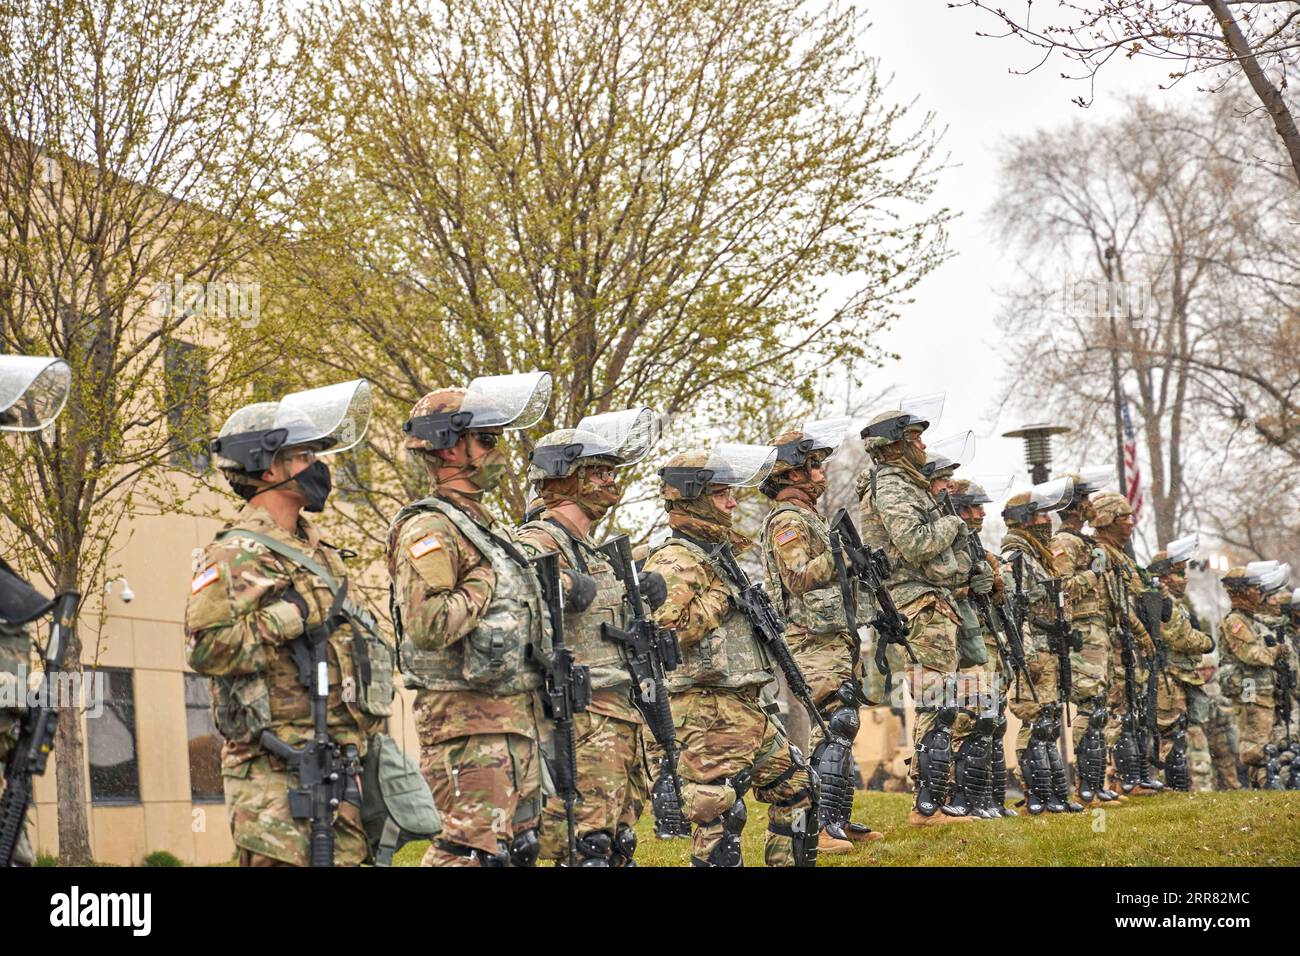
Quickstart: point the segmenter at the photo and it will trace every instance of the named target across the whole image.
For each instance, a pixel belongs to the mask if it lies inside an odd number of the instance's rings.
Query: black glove
[[[1161,619],[1162,623],[1167,623],[1171,620],[1173,607],[1173,603],[1171,598],[1166,596],[1162,598],[1161,613]]]
[[[296,589],[292,583],[281,594],[282,599],[294,605],[299,611],[305,624],[309,616],[309,607],[305,599]]]
[[[664,578],[659,572],[649,572],[641,576],[639,580],[639,588],[643,599],[649,606],[652,611],[657,609],[665,602],[667,595],[667,586]]]
[[[597,591],[597,586],[595,578],[583,573],[570,569],[565,572],[570,581],[570,585],[565,595],[565,609],[580,613],[588,609],[596,597]]]

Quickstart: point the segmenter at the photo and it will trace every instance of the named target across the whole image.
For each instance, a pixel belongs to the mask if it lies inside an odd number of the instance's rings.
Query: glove
[[[574,570],[567,570],[563,572],[568,576],[570,584],[565,596],[565,609],[580,613],[587,610],[595,599],[597,592],[596,580],[590,576]]]
[[[1103,548],[1095,548],[1092,553],[1093,559],[1090,568],[1093,572],[1099,575],[1105,573],[1108,569],[1108,561],[1106,553]]]
[[[296,589],[292,583],[281,593],[281,599],[286,601],[296,607],[301,615],[305,625],[310,613],[309,607],[305,599]]]
[[[660,573],[652,571],[641,576],[639,580],[639,588],[643,599],[649,606],[652,611],[657,609],[665,602],[667,595],[667,587],[665,579]]]
[[[1162,598],[1161,611],[1161,623],[1167,623],[1172,619],[1173,603],[1171,598],[1166,596]]]
[[[991,568],[985,566],[975,569],[972,573],[970,579],[970,591],[977,595],[988,595],[993,591],[994,577]]]

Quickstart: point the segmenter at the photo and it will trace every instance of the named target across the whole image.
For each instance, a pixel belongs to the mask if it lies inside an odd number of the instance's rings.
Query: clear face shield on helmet
[[[1048,514],[1061,510],[1069,505],[1075,496],[1075,485],[1072,477],[1066,476],[1032,486],[1029,490],[1029,502],[1007,508],[1002,512],[1006,520],[1029,524],[1037,514]]]
[[[1200,550],[1199,533],[1195,533],[1176,539],[1167,544],[1165,551],[1170,565],[1184,563],[1197,557]]]
[[[432,413],[408,420],[402,428],[408,436],[426,441],[434,450],[452,448],[464,432],[492,428],[518,430],[528,428],[540,421],[549,405],[552,385],[550,372],[531,372],[478,377],[471,381],[457,410]]]
[[[943,412],[946,396],[945,392],[938,392],[904,398],[899,404],[899,408],[914,420],[925,422],[932,428],[939,424]]]
[[[699,498],[710,485],[724,485],[732,487],[756,487],[769,475],[776,462],[777,449],[773,446],[736,443],[719,443],[713,447],[704,465],[700,467],[665,467],[658,472],[665,483],[675,488],[687,499]]]
[[[802,436],[799,440],[776,445],[777,460],[797,469],[805,466],[810,455],[821,453],[822,460],[832,457],[843,442],[853,421],[848,415],[803,422],[797,429]]]
[[[973,431],[966,431],[927,443],[927,460],[921,471],[928,478],[933,477],[935,473],[947,469],[955,469],[969,464],[975,456],[976,445]]]
[[[583,417],[576,429],[597,436],[615,450],[613,456],[618,458],[620,467],[631,466],[643,460],[657,443],[661,435],[661,422],[659,416],[650,408],[645,406]]]
[[[548,436],[535,446],[530,456],[530,464],[548,478],[562,478],[570,475],[582,459],[613,459],[611,463],[616,467],[626,464],[619,455],[617,445],[596,433],[577,428],[553,434],[564,437],[560,442],[550,441],[552,436]]]
[[[1085,497],[1100,491],[1117,490],[1117,475],[1115,469],[1110,466],[1101,465],[1081,467],[1076,473],[1077,477],[1074,487],[1074,494],[1076,498]]]
[[[66,403],[71,388],[71,371],[68,363],[60,358],[6,355],[0,357],[0,430],[18,432],[35,431],[45,428],[57,418]]]
[[[1280,562],[1276,560],[1260,560],[1251,562],[1246,565],[1246,570],[1249,577],[1256,579],[1261,584],[1265,577],[1272,575],[1280,567]]]
[[[1292,566],[1286,563],[1281,563],[1273,570],[1260,575],[1260,589],[1265,594],[1271,594],[1282,590],[1288,583]]]
[[[372,407],[370,385],[365,379],[358,379],[333,385],[288,394],[278,403],[256,403],[239,409],[229,417],[210,446],[214,454],[251,475],[269,470],[280,449],[310,445],[320,457],[352,448],[363,439],[367,429]]]

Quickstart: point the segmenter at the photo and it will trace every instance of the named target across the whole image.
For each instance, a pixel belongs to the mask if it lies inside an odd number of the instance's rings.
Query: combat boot
[[[829,854],[833,855],[850,853],[853,849],[853,844],[846,840],[839,839],[829,834],[825,829],[819,832],[817,848],[820,855]]]
[[[874,842],[884,839],[884,832],[874,830],[864,824],[849,822],[842,827],[844,837],[852,843],[861,843]]]
[[[909,813],[908,820],[909,826],[919,827],[938,826],[974,821],[980,818],[972,816],[952,816],[942,813],[936,813],[926,816],[914,807]]]

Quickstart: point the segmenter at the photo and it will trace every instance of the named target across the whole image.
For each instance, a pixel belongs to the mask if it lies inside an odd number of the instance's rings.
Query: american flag
[[[1140,517],[1143,500],[1141,489],[1141,480],[1140,467],[1138,462],[1136,441],[1127,399],[1122,400],[1122,416],[1124,432],[1123,448],[1125,473],[1127,487],[1123,490],[1133,510],[1135,522]]]

